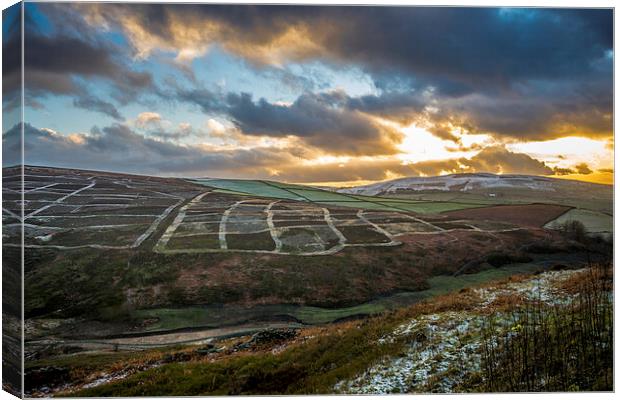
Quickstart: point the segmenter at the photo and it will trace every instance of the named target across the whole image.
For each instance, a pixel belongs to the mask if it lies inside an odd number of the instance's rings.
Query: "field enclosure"
[[[441,234],[456,230],[489,233],[510,231],[551,225],[576,216],[587,221],[589,231],[610,232],[610,216],[558,205],[548,204],[491,205],[479,202],[410,200],[340,193],[313,187],[266,181],[215,179],[189,180],[26,166],[23,185],[23,216],[22,211],[22,183],[19,169],[4,169],[3,192],[3,239],[6,246],[18,247],[21,242],[20,223],[24,228],[24,243],[26,247],[63,249],[94,248],[125,250],[138,248],[166,254],[196,253],[246,252],[293,255],[329,255],[351,246],[399,246],[403,236]]]
[[[441,202],[435,203],[384,199],[365,196],[352,196],[304,186],[258,181],[211,180],[199,182],[98,172],[36,167],[25,167],[23,187],[19,168],[5,169],[3,189],[3,236],[5,245],[16,247],[21,243],[20,227],[23,222],[25,246],[32,248],[52,248],[63,250],[83,248],[122,249],[149,247],[160,253],[241,252],[311,255],[332,254],[348,246],[394,246],[401,243],[395,238],[401,234],[439,232],[452,228],[425,221],[412,212],[425,213],[481,206]],[[469,225],[460,225],[464,229],[475,229]]]
[[[569,207],[540,204],[495,206],[479,203],[407,200],[339,193],[317,188],[275,182],[214,179],[188,180],[26,166],[23,185],[23,216],[20,207],[22,203],[22,183],[18,169],[5,169],[3,191],[3,236],[5,245],[15,247],[21,245],[20,224],[24,225],[24,243],[27,247],[65,250],[82,248],[123,249],[139,248],[165,254],[188,253],[245,252],[304,255],[328,255],[352,246],[399,246],[403,235],[437,234],[458,230],[486,232],[510,231],[531,227],[540,227],[567,211]]]
[[[156,251],[166,253],[195,252],[223,252],[228,251],[307,255],[321,255],[332,254],[348,246],[393,246],[401,244],[394,237],[407,231],[416,232],[442,231],[443,229],[407,214],[340,207],[327,207],[313,202],[256,198],[213,191],[209,191],[199,195],[183,206],[174,221],[167,229],[155,247]]]
[[[18,231],[22,222],[24,227],[24,244],[29,247],[48,247],[62,249],[89,247],[116,249],[137,248],[155,232],[168,215],[188,197],[195,195],[196,189],[181,181],[174,181],[175,185],[165,179],[147,178],[125,175],[69,170],[26,167],[23,185],[23,216],[21,211],[22,197],[22,181],[17,169],[4,171],[3,190],[3,238],[6,246],[20,246]]]

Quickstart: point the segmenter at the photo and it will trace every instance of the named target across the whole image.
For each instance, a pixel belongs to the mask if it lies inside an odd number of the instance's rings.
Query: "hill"
[[[431,177],[407,177],[377,183],[337,190],[341,193],[358,194],[376,196],[374,195],[394,194],[400,191],[433,191],[466,192],[487,191],[491,194],[495,189],[510,188],[539,192],[552,192],[571,191],[580,192],[593,190],[599,193],[608,193],[613,192],[613,186],[571,180],[559,179],[540,176],[521,175],[509,174],[501,175],[486,173],[465,173]]]

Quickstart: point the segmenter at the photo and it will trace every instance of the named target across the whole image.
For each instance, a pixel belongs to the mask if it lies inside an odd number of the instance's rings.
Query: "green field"
[[[583,223],[588,233],[609,233],[613,232],[613,217],[609,215],[599,212],[582,209],[571,209],[556,219],[548,223],[545,227],[552,228],[569,221],[579,221]]]
[[[304,198],[289,191],[278,187],[274,185],[270,185],[262,181],[225,179],[201,179],[197,180],[192,180],[192,182],[203,185],[235,192],[240,193],[249,194],[262,197],[303,201]]]
[[[484,206],[494,203],[482,200],[467,202],[461,200],[457,201],[440,201],[413,199],[398,199],[394,198],[344,194],[332,191],[298,185],[267,181],[255,180],[211,179],[198,179],[191,182],[215,188],[219,191],[231,194],[239,194],[280,199],[311,202],[326,206],[346,207],[360,209],[387,211],[413,212],[422,214],[437,213]]]

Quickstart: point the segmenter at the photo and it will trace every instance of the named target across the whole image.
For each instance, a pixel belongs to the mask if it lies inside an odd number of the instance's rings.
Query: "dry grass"
[[[514,293],[508,293],[504,294],[500,294],[486,307],[493,312],[506,312],[521,306],[525,303],[525,299],[521,295]]]
[[[527,301],[512,308],[512,320],[499,322],[491,318],[484,332],[483,361],[483,384],[477,389],[490,392],[549,391],[608,391],[613,389],[613,301],[611,296],[613,272],[611,264],[593,266],[567,279],[558,286],[573,297],[567,302],[560,302],[549,305],[539,301]],[[506,332],[498,338],[496,333],[499,329]]]

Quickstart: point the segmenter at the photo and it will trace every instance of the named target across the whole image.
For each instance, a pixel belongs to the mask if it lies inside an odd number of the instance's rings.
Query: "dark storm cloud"
[[[103,78],[113,82],[122,88],[144,89],[153,83],[149,73],[131,71],[114,60],[114,50],[107,46],[84,42],[77,38],[62,36],[51,37],[35,34],[27,36],[25,50],[25,78],[27,90],[37,93],[48,92],[59,94],[74,93],[79,90],[73,77],[92,78]],[[19,72],[20,65],[18,61],[3,65],[5,74],[13,75]],[[21,46],[19,38],[15,37],[6,44],[8,52],[12,53]],[[8,89],[13,89],[20,83],[10,79]]]
[[[219,113],[233,120],[243,134],[279,137],[292,135],[300,138],[310,145],[338,154],[390,154],[398,151],[396,146],[401,138],[400,133],[376,122],[371,116],[377,116],[406,125],[413,123],[423,126],[437,137],[455,142],[455,151],[476,150],[481,148],[464,148],[452,130],[460,127],[472,133],[482,133],[527,140],[546,140],[574,134],[598,138],[608,138],[612,130],[611,100],[601,93],[593,97],[589,95],[602,89],[594,83],[574,87],[569,83],[562,82],[539,92],[530,85],[525,85],[506,97],[492,97],[481,95],[470,95],[458,98],[447,98],[421,89],[352,97],[341,90],[319,93],[304,93],[290,105],[271,103],[264,99],[254,100],[249,93],[216,93],[206,90],[181,90],[175,95],[178,100],[196,105],[207,114]]]
[[[321,97],[333,105],[342,107],[388,118],[405,123],[413,117],[424,112],[425,108],[431,99],[428,94],[424,94],[421,88],[417,88],[406,92],[402,91],[389,91],[376,95],[365,95],[357,97],[350,97],[343,91],[336,91],[322,94]]]
[[[223,112],[227,109],[224,103],[224,98],[222,94],[215,93],[209,90],[203,89],[193,89],[191,90],[180,90],[176,93],[171,93],[166,96],[171,98],[175,97],[182,101],[197,105],[200,109],[206,113],[217,112]]]
[[[339,107],[338,103],[350,101],[345,95],[340,93],[322,94],[306,93],[300,96],[291,104],[273,104],[262,98],[255,101],[249,93],[231,93],[219,95],[205,90],[179,92],[179,99],[198,105],[205,113],[223,113],[231,119],[244,135],[280,137],[294,136],[299,138],[309,145],[337,154],[360,155],[394,154],[397,150],[395,146],[399,143],[402,134],[394,129],[380,124],[367,115],[346,107]]]
[[[263,99],[254,102],[250,94],[228,94],[227,99],[228,106],[227,111],[245,134],[256,135],[284,136],[293,135],[303,138],[308,144],[340,153],[355,154],[381,154],[394,152],[394,140],[398,134],[378,125],[365,116],[357,113],[332,108],[320,97],[309,93],[301,96],[291,105],[285,105],[273,104]]]
[[[102,113],[111,117],[117,120],[124,120],[117,109],[113,104],[97,98],[93,96],[81,96],[73,100],[73,105],[76,107],[85,109],[96,112]]]
[[[587,82],[569,80],[552,82],[528,82],[517,85],[509,92],[501,95],[485,93],[474,93],[458,97],[450,97],[418,87],[408,91],[392,91],[358,97],[350,97],[342,93],[331,96],[336,98],[335,105],[349,108],[384,117],[403,124],[418,123],[442,139],[456,140],[450,130],[457,126],[474,133],[488,133],[500,136],[529,140],[543,140],[572,135],[578,135],[592,137],[608,137],[612,134],[613,116],[613,97],[610,92],[611,88],[606,78],[594,76]]]
[[[508,83],[525,79],[537,79],[565,77],[590,71],[592,61],[604,56],[604,52],[612,48],[611,29],[599,28],[592,30],[591,26],[612,26],[612,13],[608,10],[583,10],[576,12],[546,9],[536,10],[504,10],[481,8],[383,8],[375,13],[362,13],[347,20],[346,28],[330,37],[330,51],[344,60],[357,59],[376,70],[398,65],[413,74],[428,78],[441,77],[448,85],[456,83],[469,86],[478,91],[481,87],[489,90],[502,88]]]
[[[139,4],[97,5],[81,4],[83,12],[122,27],[121,17],[129,15],[146,32],[166,43],[182,44],[175,22],[182,21],[186,30],[203,30],[209,22],[217,24],[216,32],[209,34],[229,49],[252,58],[250,49],[274,44],[292,27],[302,29],[317,46],[311,51],[289,53],[294,59],[329,58],[347,63],[356,62],[374,72],[401,70],[419,77],[435,79],[438,86],[445,87],[447,93],[464,93],[466,84],[473,87],[502,85],[516,80],[566,77],[592,70],[592,63],[613,47],[611,10],[529,9],[407,7],[315,7],[307,6],[189,5]]]
[[[464,127],[475,133],[488,133],[525,140],[543,140],[575,135],[599,138],[609,137],[613,130],[612,93],[605,93],[607,87],[602,82],[594,83],[588,86],[567,82],[552,90],[545,91],[530,85],[526,89],[520,88],[507,96],[495,96],[473,95],[458,99],[444,99],[437,102],[438,112],[428,118],[438,126],[446,122],[451,122],[455,125]]]
[[[554,174],[557,175],[561,176],[565,175],[574,174],[575,172],[573,169],[569,168],[554,167],[553,170]]]
[[[501,146],[489,147],[482,150],[468,161],[461,159],[462,163],[474,171],[498,172],[505,173],[515,173],[517,172],[536,175],[548,175],[553,173],[552,169],[543,162],[537,160],[526,154],[520,153],[512,152]]]
[[[3,87],[2,91],[3,101],[3,109],[6,110],[14,109],[21,106],[21,97],[19,91],[21,84],[21,74],[20,69],[22,53],[21,44],[21,2],[2,11],[2,24],[3,30],[2,53],[2,73]]]
[[[96,110],[117,118],[110,102],[94,101],[93,96],[88,94],[79,80],[103,79],[112,85],[117,92],[125,94],[150,88],[153,83],[150,73],[133,70],[121,62],[122,52],[120,48],[107,44],[87,35],[74,37],[63,30],[43,34],[29,16],[25,22],[26,37],[24,43],[24,83],[27,101],[31,103],[50,94],[59,95],[79,96],[73,101],[77,106]],[[7,95],[19,92],[21,85],[21,63],[19,57],[3,57],[3,90]],[[22,45],[20,35],[15,33],[10,35],[3,44],[3,54],[19,54]],[[77,19],[63,21],[67,25],[81,25]]]

